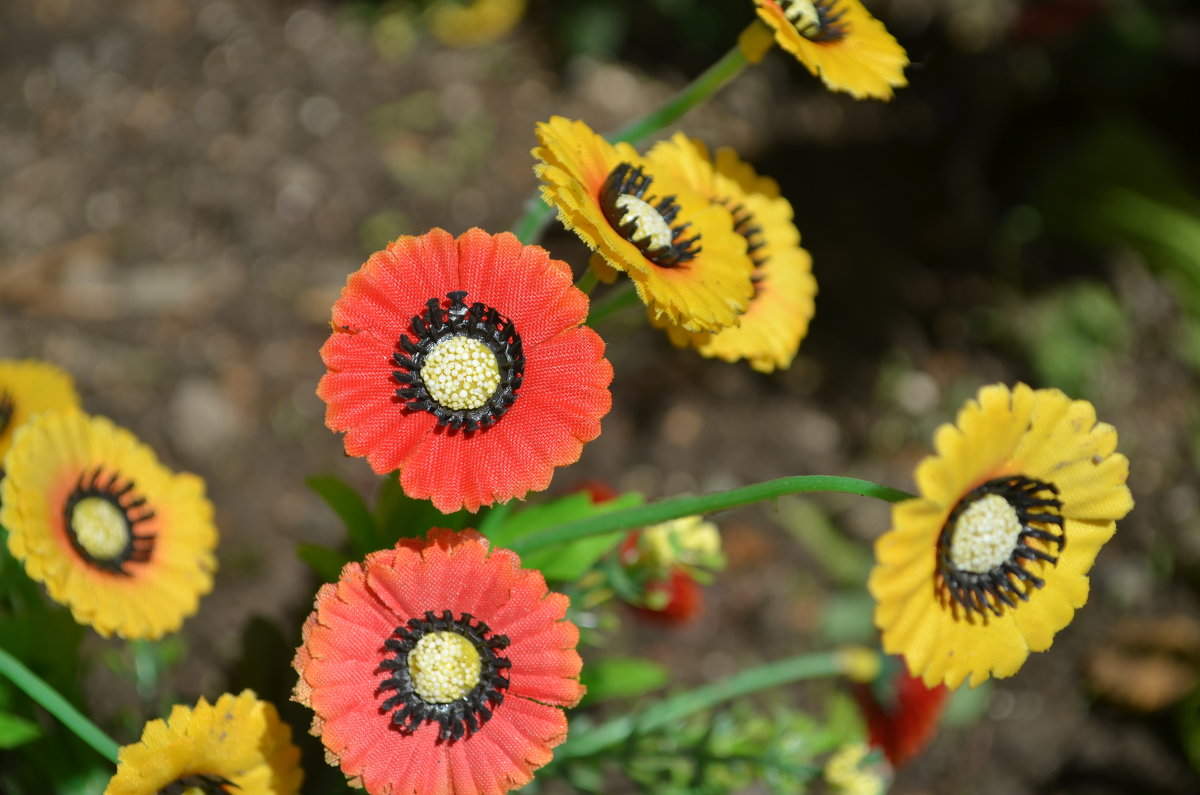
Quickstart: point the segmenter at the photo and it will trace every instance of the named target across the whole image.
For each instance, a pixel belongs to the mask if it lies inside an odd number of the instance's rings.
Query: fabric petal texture
[[[240,795],[294,795],[299,792],[303,779],[299,749],[292,743],[290,727],[281,721],[274,706],[258,699],[251,690],[236,695],[225,693],[212,704],[201,698],[194,708],[176,705],[167,719],[147,722],[140,741],[119,749],[117,771],[104,791],[104,795],[143,795],[161,792],[236,792]]]
[[[859,0],[755,0],[758,17],[774,31],[776,42],[803,64],[831,90],[845,92],[856,98],[891,99],[894,88],[908,85],[903,70],[909,63],[906,52],[887,31],[881,22],[870,14]]]
[[[1015,674],[1030,652],[1044,651],[1088,598],[1088,573],[1101,546],[1114,535],[1116,523],[1134,507],[1126,482],[1129,461],[1116,451],[1116,434],[1110,425],[1097,422],[1094,407],[1053,389],[1034,390],[1023,384],[986,386],[962,408],[954,425],[942,426],[935,435],[936,455],[924,459],[915,471],[920,496],[893,505],[892,527],[875,542],[876,564],[867,584],[876,601],[875,624],[882,630],[884,651],[903,656],[912,675],[929,687],[942,683],[952,687]]]
[[[814,315],[817,286],[813,277],[811,256],[800,244],[800,235],[793,222],[793,210],[787,199],[781,196],[774,180],[759,175],[732,150],[724,147],[711,156],[704,144],[679,133],[668,140],[657,143],[647,154],[647,160],[659,170],[674,176],[711,201],[728,208],[734,216],[735,231],[745,239],[754,268],[751,275],[754,292],[736,326],[713,333],[690,331],[663,318],[651,316],[651,323],[665,329],[674,345],[696,348],[702,355],[732,362],[744,360],[761,373],[789,367]]]
[[[344,568],[338,582],[321,587],[293,663],[299,678],[292,698],[314,710],[312,733],[320,736],[331,764],[338,764],[351,783],[374,795],[493,795],[525,786],[566,736],[567,724],[562,708],[576,705],[583,694],[577,627],[565,619],[568,598],[548,591],[541,573],[520,568],[520,559],[508,550],[492,550],[478,532],[433,528],[424,540],[410,538]]]
[[[77,622],[91,625],[100,635],[155,639],[179,629],[184,619],[197,611],[199,597],[212,589],[217,535],[203,480],[189,473],[173,473],[160,464],[152,451],[131,433],[102,417],[93,417],[73,408],[42,413],[20,427],[5,460],[6,476],[0,483],[0,522],[8,531],[8,547],[32,579],[44,583],[51,598],[69,607]]]
[[[43,411],[79,407],[80,401],[72,379],[68,373],[49,363],[36,360],[0,360],[0,465],[11,444],[15,430],[35,415]]]
[[[584,444],[600,434],[600,419],[610,410],[612,370],[599,335],[582,325],[589,309],[586,296],[573,286],[570,268],[538,246],[523,246],[511,233],[492,235],[475,228],[456,238],[438,228],[419,237],[401,237],[351,275],[332,311],[333,332],[320,351],[327,370],[316,392],[326,403],[326,425],[344,436],[346,454],[365,457],[375,473],[398,472],[403,490],[411,497],[430,500],[442,511],[473,510],[547,488],[555,468],[576,462]]]
[[[610,270],[627,273],[652,316],[693,331],[716,331],[736,325],[754,291],[750,277],[754,266],[746,250],[746,240],[734,230],[734,220],[728,208],[703,196],[675,176],[658,170],[627,143],[610,144],[581,121],[555,117],[536,126],[540,146],[533,150],[543,198],[558,211],[558,219],[603,259]]]

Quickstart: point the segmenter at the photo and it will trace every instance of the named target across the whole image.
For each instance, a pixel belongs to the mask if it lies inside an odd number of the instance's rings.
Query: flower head
[[[77,407],[80,402],[70,375],[51,364],[35,360],[0,360],[0,472],[2,472],[3,459],[12,442],[14,431],[36,413],[61,408]]]
[[[437,228],[420,237],[401,237],[351,275],[333,309],[333,333],[320,351],[328,370],[316,392],[327,403],[326,426],[346,433],[344,444],[348,455],[364,456],[377,474],[400,470],[401,487],[411,498],[430,498],[443,513],[500,502],[548,487],[554,468],[576,462],[584,444],[599,435],[601,417],[609,411],[611,371],[600,336],[582,325],[588,311],[588,299],[572,285],[570,268],[537,246],[522,246],[512,234],[491,235],[474,228],[456,239]]]
[[[240,795],[292,795],[299,792],[303,777],[299,749],[291,742],[291,730],[280,718],[273,704],[258,700],[252,690],[236,695],[224,693],[211,705],[202,697],[193,709],[176,704],[167,720],[153,720],[146,724],[140,740],[119,750],[117,771],[105,790],[103,795],[145,795],[149,793],[236,793]]]
[[[752,263],[746,252],[746,240],[735,232],[729,209],[702,196],[671,175],[660,173],[627,143],[610,144],[581,122],[556,117],[536,127],[541,146],[532,151],[540,161],[535,170],[544,183],[541,190],[546,202],[557,209],[559,220],[617,271],[624,271],[632,278],[641,300],[650,307],[653,315],[692,330],[713,332],[736,324],[754,290],[750,281]]]
[[[755,0],[759,18],[774,30],[776,42],[803,64],[831,90],[847,92],[856,98],[891,99],[894,88],[908,85],[903,71],[909,62],[906,52],[886,30],[880,21],[873,17],[858,0]]]
[[[1115,522],[1127,514],[1133,503],[1126,481],[1129,461],[1115,451],[1118,434],[1109,424],[1097,423],[1094,406],[1052,389],[1035,390],[1021,383],[1011,390],[1002,384],[985,387],[960,411],[955,425],[943,425],[934,436],[937,454],[922,461],[915,474],[921,496],[893,505],[892,528],[876,542],[877,562],[868,584],[876,601],[875,622],[882,631],[884,651],[904,656],[911,673],[930,687],[942,682],[956,688],[969,676],[972,687],[990,676],[1005,677],[1017,672],[1031,651],[1044,651],[1087,599],[1089,586],[1087,574],[1101,546],[1115,533]]]
[[[933,737],[950,691],[944,684],[928,688],[920,678],[911,676],[900,663],[887,666],[873,681],[854,683],[853,694],[867,723],[870,745],[882,750],[892,767],[898,769],[919,753]]]
[[[582,696],[577,627],[564,619],[568,597],[549,592],[539,571],[521,569],[519,557],[505,549],[488,550],[487,542],[475,531],[456,532],[434,528],[426,541],[408,540],[345,567],[338,582],[321,587],[293,664],[299,675],[293,698],[314,710],[313,733],[320,736],[331,762],[371,794],[438,793],[493,795],[525,785],[567,735],[567,723],[561,707],[574,706]]]
[[[871,750],[863,743],[853,743],[843,747],[830,756],[824,768],[824,777],[831,795],[882,795],[887,791],[889,776],[885,766],[873,764],[867,760]]]
[[[199,597],[211,589],[217,535],[202,479],[189,473],[172,473],[160,464],[151,450],[128,431],[101,417],[91,417],[75,408],[39,414],[20,429],[5,460],[7,473],[0,485],[0,522],[8,531],[8,547],[31,578],[44,583],[52,599],[69,606],[77,622],[89,624],[102,635],[155,639],[178,629],[184,618],[196,612]]]
[[[660,320],[675,345],[696,347],[702,355],[731,362],[746,359],[754,369],[767,373],[790,365],[813,317],[817,286],[811,272],[811,256],[800,245],[800,236],[792,220],[792,207],[772,179],[758,175],[750,165],[740,160],[732,149],[719,149],[712,158],[704,144],[680,133],[655,145],[646,156],[656,169],[672,175],[709,200],[727,207],[735,217],[735,231],[745,239],[754,268],[752,273],[753,295],[740,317],[740,325],[714,333],[694,332]]]
[[[430,30],[437,40],[451,47],[467,47],[489,44],[501,38],[513,29],[520,20],[525,10],[527,0],[437,0],[427,11]]]

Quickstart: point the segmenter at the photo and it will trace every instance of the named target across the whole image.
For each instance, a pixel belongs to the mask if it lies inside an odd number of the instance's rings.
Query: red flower
[[[886,687],[889,691],[886,698],[877,697],[876,688],[871,684],[856,683],[853,687],[854,695],[867,722],[870,744],[881,749],[894,768],[899,768],[919,753],[935,735],[939,719],[950,691],[945,685],[940,684],[933,688],[927,688],[920,677],[910,677],[905,666],[899,664]]]
[[[644,618],[669,624],[686,624],[698,615],[703,603],[702,592],[698,583],[682,568],[676,566],[666,580],[658,580],[647,583],[644,588],[647,605],[633,606],[638,615]],[[648,606],[662,601],[664,606],[657,608]]]
[[[293,664],[299,675],[293,698],[314,710],[312,733],[320,735],[329,759],[372,795],[494,795],[525,785],[567,735],[567,723],[561,707],[574,706],[582,696],[577,626],[564,619],[568,597],[547,591],[543,576],[535,570],[521,570],[518,556],[505,549],[488,550],[486,541],[475,531],[456,532],[434,528],[427,541],[403,540],[395,548],[369,554],[364,562],[347,564],[338,582],[321,586]]]
[[[398,471],[406,495],[430,499],[443,513],[500,502],[548,487],[554,468],[576,462],[584,444],[600,434],[600,418],[609,411],[612,367],[603,356],[604,342],[583,324],[589,307],[587,297],[572,285],[570,268],[537,246],[524,246],[510,233],[491,235],[473,228],[456,239],[437,228],[422,236],[399,238],[352,274],[333,308],[333,333],[320,351],[329,372],[321,380],[316,393],[327,403],[326,425],[345,434],[346,454],[366,457],[376,474]]]

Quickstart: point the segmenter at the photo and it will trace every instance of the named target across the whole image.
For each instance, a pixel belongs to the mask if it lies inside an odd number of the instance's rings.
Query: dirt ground
[[[40,357],[73,373],[87,409],[135,430],[170,465],[205,477],[221,533],[217,585],[184,629],[188,649],[174,680],[182,699],[223,691],[256,615],[293,645],[317,583],[293,552],[296,542],[338,543],[340,526],[303,482],[309,474],[334,473],[368,492],[376,480],[323,425],[323,406],[314,393],[331,304],[349,273],[388,238],[431,228],[505,230],[533,189],[533,125],[557,112],[609,130],[653,107],[697,71],[688,64],[622,64],[564,55],[536,14],[506,41],[471,50],[445,50],[414,30],[373,31],[342,6],[274,0],[144,0],[115,4],[67,0],[19,0],[0,7],[0,349],[0,357]],[[789,474],[827,473],[865,477],[906,489],[936,427],[981,383],[1039,378],[1013,327],[1032,321],[1035,301],[1083,277],[1111,287],[1129,333],[1087,367],[1088,397],[1120,432],[1137,507],[1096,563],[1090,601],[1048,654],[1034,655],[1017,677],[994,683],[982,718],[971,727],[946,729],[925,756],[900,773],[894,792],[1019,793],[1193,792],[1199,788],[1169,711],[1142,714],[1098,700],[1086,666],[1120,619],[1197,615],[1196,371],[1181,363],[1175,342],[1187,314],[1169,283],[1133,251],[1091,252],[1042,241],[1021,249],[1013,271],[994,265],[1024,179],[1007,169],[1038,149],[1035,135],[1057,131],[1041,154],[1050,159],[1069,147],[1071,125],[1089,108],[1064,104],[1056,117],[1020,90],[1030,65],[988,40],[940,59],[935,44],[970,33],[947,2],[888,4],[914,57],[913,90],[886,106],[824,94],[798,65],[774,56],[684,121],[683,130],[714,145],[730,145],[782,183],[814,259],[820,290],[816,320],[793,368],[769,377],[673,349],[634,312],[600,327],[616,372],[613,411],[577,466],[556,476],[556,492],[593,477],[653,496],[720,489]],[[814,636],[827,580],[767,507],[718,517],[727,533],[731,567],[707,592],[704,620],[669,637],[633,628],[620,643],[672,664],[689,683],[822,644]],[[815,502],[845,534],[866,544],[888,526],[887,507],[837,496]],[[94,710],[102,715],[130,693],[99,667],[88,682]],[[585,250],[560,229],[545,240],[554,255],[583,267]],[[1000,142],[1019,124],[1037,128],[1007,149]],[[1160,133],[1184,148],[1185,130],[1167,125]]]

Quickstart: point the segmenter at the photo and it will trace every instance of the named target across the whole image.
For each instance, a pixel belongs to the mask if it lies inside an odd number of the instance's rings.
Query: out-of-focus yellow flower
[[[15,429],[39,412],[78,406],[80,402],[72,379],[68,373],[51,364],[36,360],[0,360],[0,474],[3,470],[3,458],[11,444]]]
[[[637,538],[636,549],[639,564],[661,572],[668,572],[677,565],[710,569],[720,569],[724,564],[719,530],[713,523],[705,521],[702,516],[690,516],[646,527]]]
[[[887,780],[883,772],[870,766],[862,768],[862,764],[870,752],[868,746],[862,743],[853,743],[840,749],[831,756],[825,765],[824,776],[833,794],[840,795],[882,795],[887,789]]]
[[[428,9],[428,23],[431,33],[439,42],[452,47],[467,47],[488,44],[500,39],[514,28],[523,16],[526,6],[526,0],[439,0]]]

